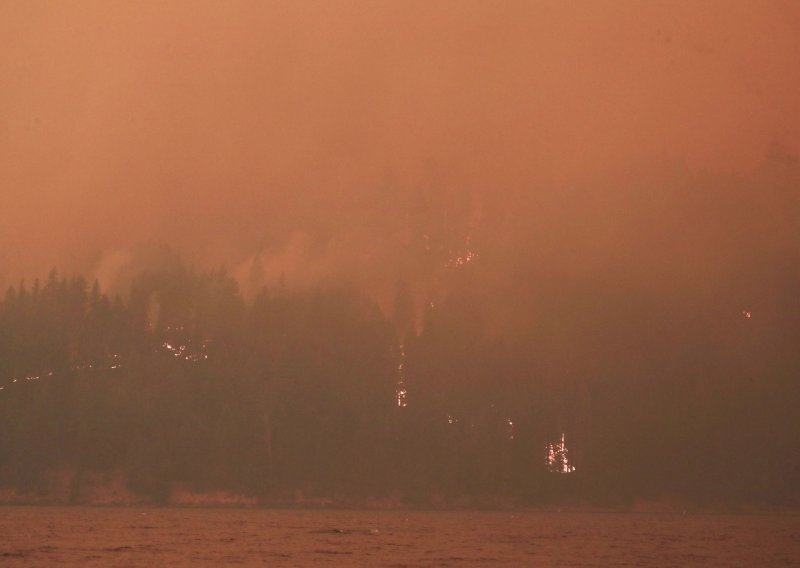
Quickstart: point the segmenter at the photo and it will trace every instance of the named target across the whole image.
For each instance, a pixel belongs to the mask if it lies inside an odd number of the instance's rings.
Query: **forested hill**
[[[265,504],[319,499],[334,503],[453,504],[470,505],[576,503],[604,505],[663,499],[703,505],[789,506],[798,502],[797,411],[798,355],[794,343],[750,312],[728,314],[722,335],[715,317],[687,318],[661,311],[656,330],[652,318],[638,319],[623,307],[629,300],[607,298],[602,335],[588,335],[577,316],[588,307],[554,303],[536,328],[509,336],[488,332],[467,286],[425,313],[422,333],[401,333],[370,299],[344,286],[300,292],[266,288],[252,303],[242,300],[235,281],[222,271],[196,273],[177,261],[170,268],[141,273],[131,285],[130,299],[110,298],[81,278],[63,279],[52,273],[45,283],[11,288],[0,306],[0,479],[5,501],[74,502],[145,500],[170,503],[176,492],[237,494]],[[564,433],[571,453],[569,475],[547,466],[546,448]],[[570,336],[568,353],[557,337]]]

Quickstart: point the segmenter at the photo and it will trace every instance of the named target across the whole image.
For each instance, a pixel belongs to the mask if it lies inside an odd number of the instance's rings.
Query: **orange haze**
[[[773,146],[795,155],[800,147],[800,5],[792,1],[501,1],[144,1],[0,1],[0,285],[44,275],[51,266],[111,281],[139,242],[166,242],[193,262],[240,270],[264,249],[267,269],[311,279],[336,270],[369,273],[364,265],[386,263],[395,242],[393,204],[422,189],[507,200],[507,208],[557,200],[566,187],[594,187],[596,200],[612,199],[627,172],[676,165],[691,172],[746,176],[758,169]]]

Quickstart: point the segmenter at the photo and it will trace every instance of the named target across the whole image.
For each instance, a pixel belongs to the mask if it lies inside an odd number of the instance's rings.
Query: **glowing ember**
[[[180,344],[165,340],[155,350],[165,352],[177,359],[193,363],[209,360],[207,351],[210,341],[206,339],[198,344],[187,341]],[[81,361],[69,366],[72,372],[104,371],[117,370],[124,368],[122,357],[119,353],[110,353],[95,361]],[[22,379],[27,382],[40,380],[44,377],[53,377],[55,372],[51,370],[44,373],[25,375]],[[20,378],[11,376],[8,380],[11,384],[18,383]],[[172,331],[183,331],[183,326],[166,329]],[[405,393],[401,396],[405,402]]]
[[[175,358],[191,362],[197,362],[209,359],[208,358],[207,350],[208,342],[203,340],[198,349],[192,349],[190,345],[184,344],[176,345],[168,341],[164,341],[160,346],[162,350],[167,352]]]
[[[399,383],[396,392],[396,400],[397,406],[402,408],[407,407],[408,403],[407,397],[408,393],[407,389]]]
[[[506,427],[505,432],[506,438],[509,440],[514,440],[515,424],[511,418],[506,418],[505,423]]]
[[[405,356],[404,345],[400,344],[399,349],[400,358],[397,368],[396,395],[396,403],[398,407],[404,408],[408,406],[408,391],[405,385]]]
[[[575,472],[575,467],[569,464],[568,455],[568,450],[565,443],[565,433],[561,433],[560,441],[548,443],[545,447],[545,464],[548,472],[553,473],[561,473],[563,474]]]
[[[468,264],[472,262],[478,258],[478,254],[473,251],[468,251],[462,255],[455,256],[451,256],[447,263],[447,266],[462,266]]]

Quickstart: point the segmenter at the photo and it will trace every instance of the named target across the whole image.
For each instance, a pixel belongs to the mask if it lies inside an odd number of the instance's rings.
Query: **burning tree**
[[[559,442],[550,442],[545,447],[545,464],[548,472],[553,473],[570,473],[575,471],[575,467],[569,464],[568,454],[568,450],[565,443],[565,433],[562,432]]]

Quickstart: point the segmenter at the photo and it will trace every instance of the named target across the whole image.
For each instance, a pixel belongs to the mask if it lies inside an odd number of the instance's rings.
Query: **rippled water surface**
[[[800,517],[759,515],[703,515],[604,513],[348,511],[227,509],[0,507],[0,565],[52,565],[57,564],[147,566],[236,564],[282,566],[346,565],[351,566],[467,566],[488,565],[535,566],[800,566]]]

